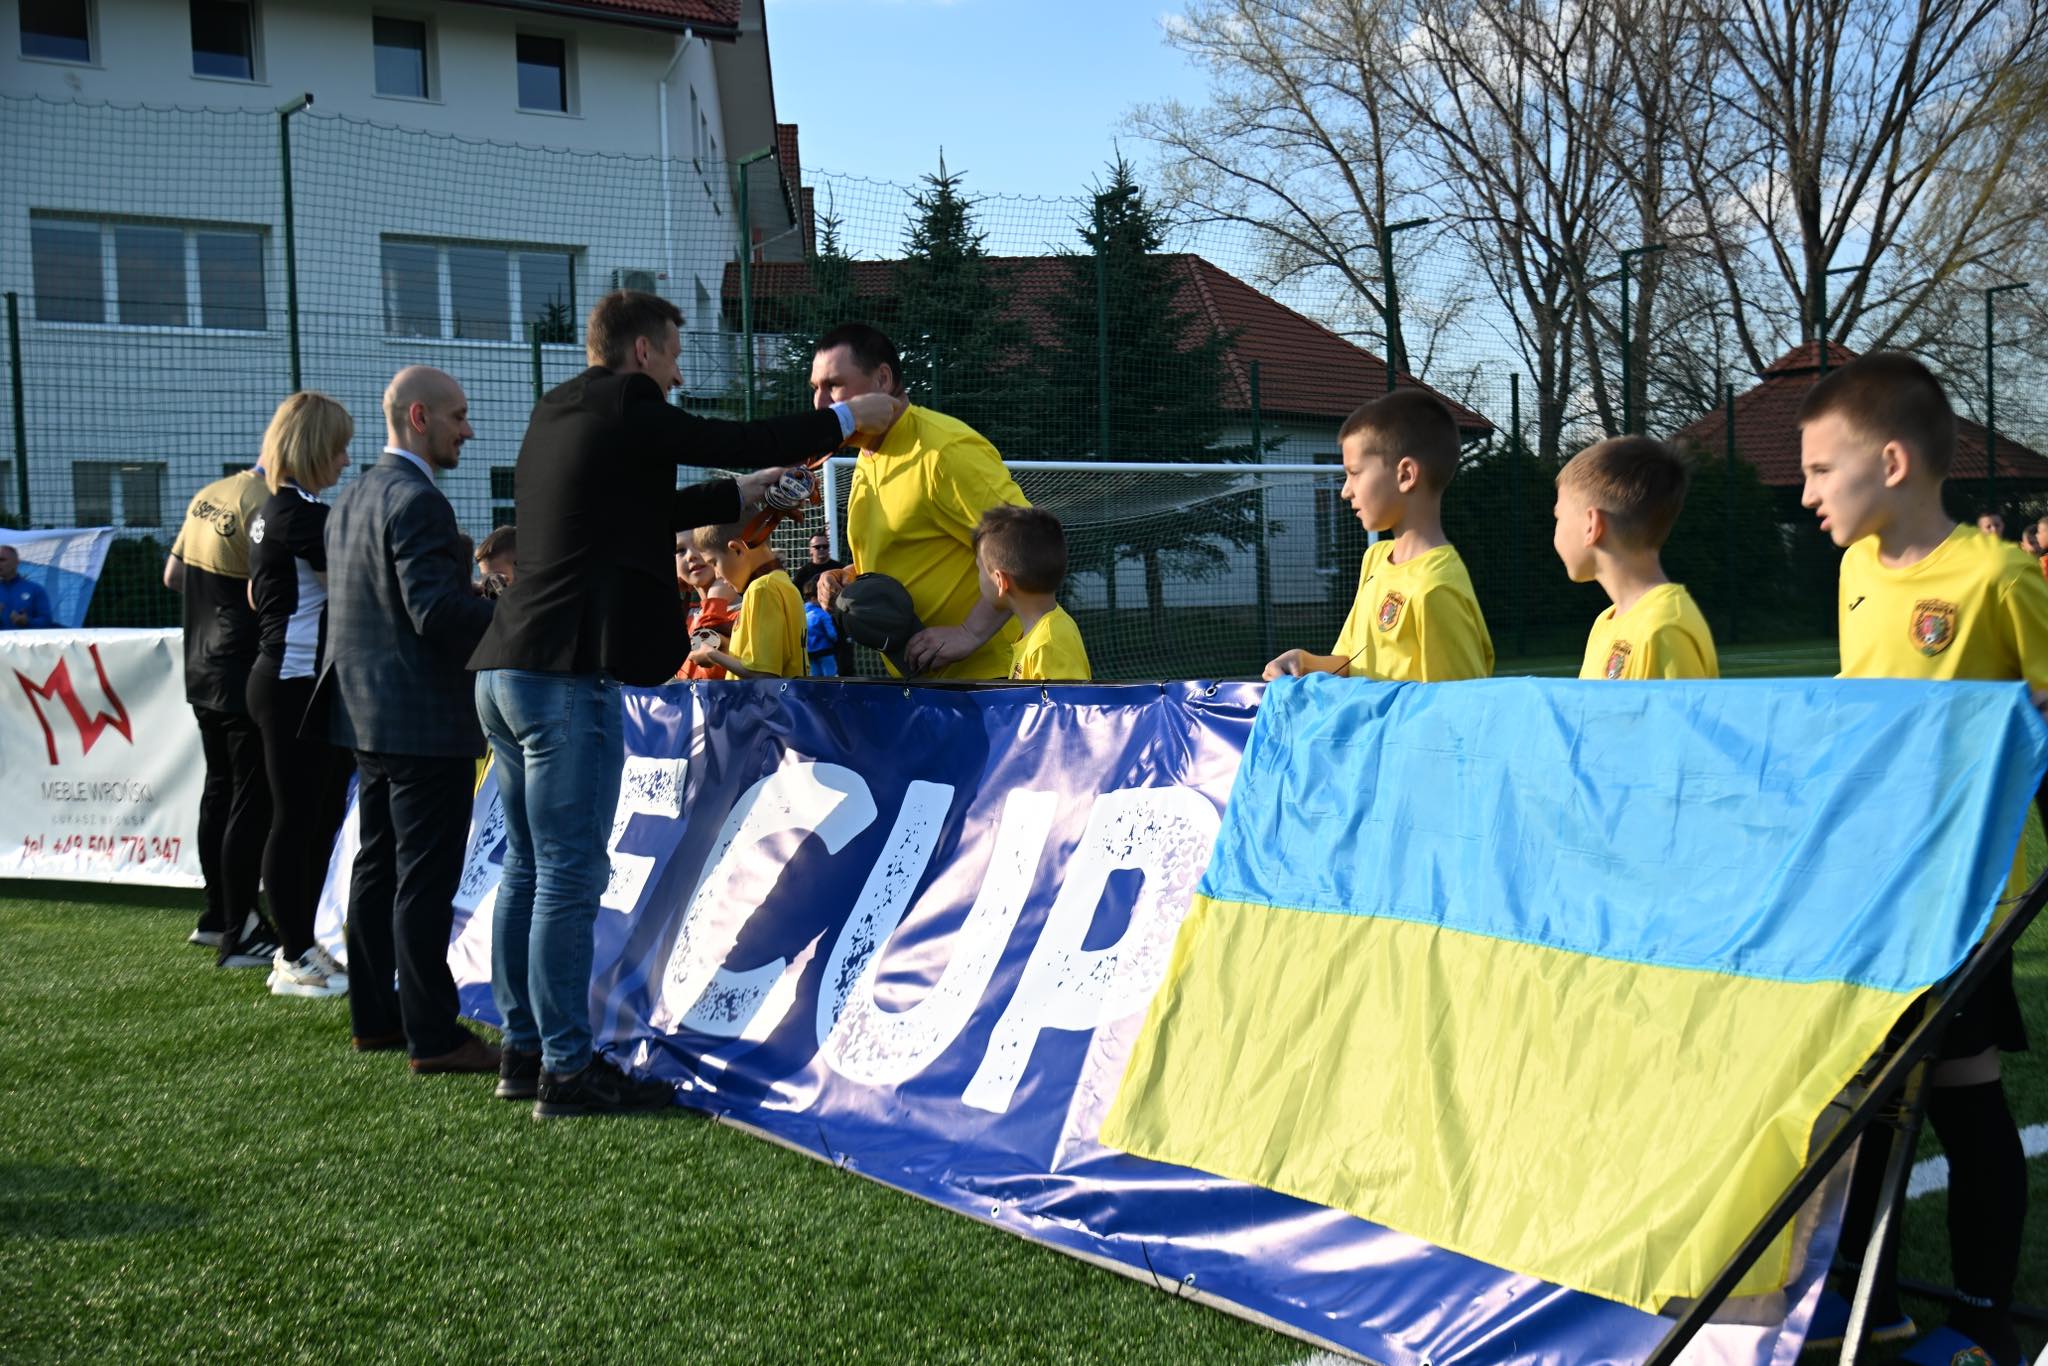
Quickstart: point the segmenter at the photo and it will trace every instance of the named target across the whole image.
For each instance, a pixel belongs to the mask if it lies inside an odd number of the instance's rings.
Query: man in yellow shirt
[[[1572,582],[1598,581],[1613,605],[1595,619],[1578,677],[1588,680],[1702,679],[1719,677],[1717,654],[1708,625],[1685,586],[1669,582],[1661,563],[1661,549],[1682,508],[1688,480],[1686,464],[1665,443],[1644,436],[1625,436],[1599,441],[1574,457],[1557,473],[1554,546]]]
[[[819,576],[828,585],[821,600],[828,609],[838,589],[860,573],[885,573],[903,583],[926,629],[911,641],[905,655],[914,672],[953,680],[1007,678],[1019,630],[1012,615],[982,598],[973,545],[974,530],[990,507],[1029,505],[993,446],[972,428],[933,410],[911,405],[873,448],[861,451],[850,487],[845,528],[853,566]],[[901,394],[901,358],[889,337],[872,327],[854,322],[834,329],[818,341],[811,376],[816,405],[822,408],[873,392]]]
[[[1494,665],[1494,648],[1465,565],[1442,531],[1442,496],[1459,463],[1460,438],[1453,417],[1440,401],[1418,389],[1402,389],[1362,405],[1346,420],[1339,432],[1345,478],[1341,492],[1368,531],[1390,533],[1368,548],[1362,560],[1357,594],[1330,656],[1299,649],[1286,651],[1266,666],[1264,679],[1318,672],[1395,681],[1432,682],[1489,677]]]
[[[2048,682],[2048,584],[2025,551],[1948,517],[1941,495],[1956,443],[1955,417],[1939,382],[1920,362],[1902,353],[1875,352],[1831,372],[1808,393],[1799,411],[1804,506],[1819,513],[1821,530],[1845,550],[1840,569],[1839,626],[1843,677],[2027,681],[2039,706]],[[2010,1312],[2020,1254],[2028,1187],[2027,1161],[2002,1083],[2000,1053],[2029,1047],[2008,956],[1948,1025],[1937,1051],[1925,1112],[1949,1162],[1948,1234],[1957,1305],[1951,1312],[1939,1356],[2009,1366],[2023,1359]],[[1858,1261],[1865,1251],[1893,1131],[1875,1125],[1860,1142],[1841,1239],[1844,1260]],[[1915,1327],[1899,1306],[1892,1267],[1882,1267],[1870,1315],[1873,1341],[1910,1336]],[[1831,1290],[1816,1311],[1811,1345],[1841,1339],[1847,1304]],[[1883,796],[1908,814],[1937,798],[1933,792],[1894,791]],[[2007,900],[2025,880],[2017,865]]]

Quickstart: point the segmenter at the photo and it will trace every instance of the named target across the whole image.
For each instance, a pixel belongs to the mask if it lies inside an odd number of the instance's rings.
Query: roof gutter
[[[739,35],[737,26],[707,25],[700,20],[607,10],[577,4],[569,0],[466,0],[471,3],[574,19],[674,33],[708,39],[733,40]]]

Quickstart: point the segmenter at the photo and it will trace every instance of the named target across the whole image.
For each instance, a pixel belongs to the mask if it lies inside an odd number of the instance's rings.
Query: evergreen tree
[[[1039,419],[1038,449],[1062,458],[1157,462],[1245,460],[1254,457],[1248,446],[1223,446],[1227,417],[1222,405],[1230,336],[1217,331],[1180,297],[1186,267],[1162,252],[1168,226],[1164,213],[1148,202],[1131,165],[1120,156],[1108,167],[1108,180],[1095,186],[1087,220],[1077,230],[1086,251],[1064,253],[1064,277],[1047,306],[1053,340],[1043,363],[1047,389],[1061,401]],[[1149,612],[1160,631],[1166,561],[1190,578],[1224,571],[1239,558],[1229,552],[1254,547],[1261,537],[1256,494],[1248,492],[1203,505],[1203,518],[1160,517],[1126,520],[1088,546],[1069,543],[1073,565],[1106,573],[1111,607],[1117,604],[1112,564],[1128,557],[1144,561]]]
[[[961,191],[963,176],[947,170],[942,155],[937,173],[923,177],[923,189],[914,194],[915,216],[905,237],[905,257],[895,270],[896,298],[891,322],[882,324],[896,342],[904,360],[904,380],[912,400],[964,421],[1003,450],[1022,428],[1018,420],[1032,405],[1019,386],[1028,376],[1027,335],[1009,302],[1010,276],[989,259],[974,220],[974,202]]]

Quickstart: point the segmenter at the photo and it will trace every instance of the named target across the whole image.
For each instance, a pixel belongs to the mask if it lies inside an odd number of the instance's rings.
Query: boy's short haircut
[[[479,564],[502,555],[516,555],[516,528],[512,525],[502,525],[492,530],[475,548],[474,558]]]
[[[1556,485],[1583,494],[1588,504],[1605,514],[1612,534],[1626,549],[1661,549],[1682,509],[1689,479],[1688,463],[1666,443],[1649,437],[1630,435],[1603,440],[1579,452],[1558,471]]]
[[[1948,475],[1956,445],[1956,418],[1940,382],[1917,358],[1902,352],[1872,352],[1829,372],[1805,395],[1795,420],[1800,428],[1829,415],[1838,415],[1860,434],[1875,443],[1900,442],[1926,463],[1937,478]]]
[[[1011,575],[1018,587],[1029,593],[1055,593],[1067,574],[1068,557],[1063,528],[1057,517],[1041,508],[1000,505],[985,511],[973,534],[974,551],[992,569]]]
[[[745,523],[734,523],[696,527],[689,533],[696,548],[702,552],[709,553],[723,550],[730,542],[743,539]]]
[[[1404,457],[1417,461],[1425,488],[1439,492],[1448,485],[1456,471],[1462,442],[1457,425],[1449,409],[1435,397],[1419,389],[1403,388],[1355,408],[1339,430],[1340,443],[1362,433],[1376,438],[1386,449],[1378,453],[1391,461]]]

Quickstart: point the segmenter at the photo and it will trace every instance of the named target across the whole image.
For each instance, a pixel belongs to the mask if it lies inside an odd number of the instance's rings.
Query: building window
[[[93,61],[92,18],[89,0],[19,0],[20,53],[24,56],[83,63]]]
[[[516,38],[517,52],[518,103],[521,109],[565,113],[570,110],[567,41],[560,38],[521,34]]]
[[[252,0],[190,0],[190,17],[194,75],[249,81],[256,80],[254,18]]]
[[[492,527],[512,525],[516,519],[515,466],[499,465],[490,468],[490,487]]]
[[[77,524],[150,528],[161,527],[165,465],[161,462],[136,462],[81,460],[72,462],[74,517]]]
[[[421,99],[432,99],[429,65],[427,25],[425,21],[378,16],[373,18],[373,36],[376,92],[381,95]]]
[[[38,321],[262,331],[267,320],[263,231],[251,228],[71,219],[31,214],[32,267]]]
[[[564,249],[386,239],[382,245],[384,313],[387,335],[526,343],[535,334],[544,343],[567,343],[575,341],[574,251]]]

